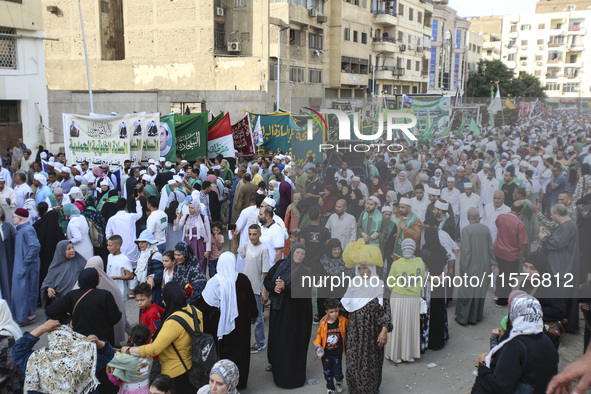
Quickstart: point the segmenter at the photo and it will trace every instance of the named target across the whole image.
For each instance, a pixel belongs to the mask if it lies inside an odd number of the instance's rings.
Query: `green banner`
[[[208,121],[208,112],[199,113],[183,116],[175,115],[176,147],[177,151],[185,161],[195,161],[198,156],[206,157],[207,151]]]
[[[306,163],[307,157],[312,156],[315,162],[323,160],[319,149],[320,145],[324,143],[324,125],[320,122],[310,116],[304,115],[295,115],[293,118],[293,127],[291,137],[291,156],[297,165],[301,167]],[[312,119],[313,133],[313,140],[307,140],[308,130],[308,120]]]
[[[272,151],[275,153],[280,149],[282,150],[283,154],[291,156],[291,114],[269,115],[260,115],[249,113],[251,125],[256,125],[259,118],[264,141],[262,145],[258,147],[259,153],[266,153]]]
[[[421,134],[426,131],[426,124],[429,123],[434,125],[434,131],[436,132],[445,130],[448,126],[450,118],[450,113],[451,109],[449,96],[442,96],[444,97],[427,98],[415,97],[409,98],[405,105],[405,109],[410,105],[414,113],[417,118],[418,124],[422,125],[420,131]],[[430,121],[426,121],[428,117]]]
[[[160,127],[159,131],[160,147],[160,157],[165,157],[166,160],[172,163],[176,162],[176,144],[175,121],[175,113],[170,113],[172,114],[165,115],[160,118]]]

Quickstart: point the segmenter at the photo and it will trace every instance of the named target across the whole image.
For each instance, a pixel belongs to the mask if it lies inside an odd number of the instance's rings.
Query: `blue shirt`
[[[558,203],[558,196],[561,192],[566,190],[566,183],[567,185],[566,178],[561,175],[554,179],[554,184],[558,185],[557,189],[552,189],[551,193],[549,194],[549,198],[551,205],[552,206]],[[551,185],[550,183],[550,187],[551,189]]]
[[[47,185],[43,185],[42,187],[37,190],[35,198],[37,207],[41,202],[45,202],[45,201],[50,194],[52,194],[51,190]]]

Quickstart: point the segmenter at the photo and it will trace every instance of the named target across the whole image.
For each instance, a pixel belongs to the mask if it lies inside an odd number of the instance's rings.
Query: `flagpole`
[[[505,125],[504,110],[502,104],[501,106],[501,110],[503,122],[503,126]],[[500,96],[500,90],[498,82],[496,85],[497,85],[497,90],[499,94],[499,98]]]
[[[81,27],[83,40],[85,55],[87,73],[88,85],[90,105],[90,112],[92,113],[94,112],[93,99],[93,95],[92,90],[90,73],[87,46],[85,33],[82,14],[81,5],[80,0],[78,0],[79,11],[80,17]]]

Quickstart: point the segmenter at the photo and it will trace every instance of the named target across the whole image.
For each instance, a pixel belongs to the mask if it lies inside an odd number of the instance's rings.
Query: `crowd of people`
[[[199,158],[191,164],[179,156],[174,164],[163,158],[140,165],[127,161],[119,168],[67,162],[63,153],[54,154],[40,147],[34,155],[20,139],[0,165],[0,354],[0,391],[54,393],[67,388],[73,392],[234,393],[247,387],[251,354],[267,351],[268,370],[276,386],[289,389],[317,383],[305,376],[311,340],[324,372],[327,393],[378,393],[384,363],[413,363],[427,351],[441,350],[449,340],[448,319],[454,317],[459,325],[477,325],[482,319],[488,290],[494,287],[494,303],[508,312],[491,337],[491,351],[479,358],[474,393],[545,392],[557,370],[560,337],[579,331],[581,313],[585,321],[584,351],[591,339],[588,278],[591,267],[591,245],[583,241],[591,235],[591,113],[555,111],[534,119],[521,119],[516,125],[488,128],[479,135],[459,134],[417,146],[401,140],[404,150],[393,154],[381,138],[365,152],[345,155],[332,152],[309,157],[301,167],[281,151],[250,158]],[[208,373],[209,383],[194,380],[195,331],[211,337],[219,360]],[[140,310],[139,321],[130,321],[125,306],[133,298]],[[66,349],[73,349],[69,357],[77,362],[62,370],[55,367]],[[49,332],[48,347],[32,351],[40,336]],[[46,321],[29,333],[20,330],[40,320]],[[566,387],[572,374],[558,376],[560,387]],[[339,286],[328,288],[334,277],[343,279]],[[454,278],[481,278],[460,284]],[[311,276],[312,286],[303,285]]]

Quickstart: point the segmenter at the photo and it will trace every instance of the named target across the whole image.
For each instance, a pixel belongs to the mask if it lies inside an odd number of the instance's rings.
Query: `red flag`
[[[220,154],[226,157],[234,157],[235,154],[232,133],[232,129],[229,115],[227,112],[221,120],[208,130],[208,157],[212,158]]]
[[[249,118],[248,114],[238,122],[232,126],[232,132],[234,147],[238,152],[239,155],[248,156],[253,156],[255,152],[254,151],[254,147],[251,127]]]

